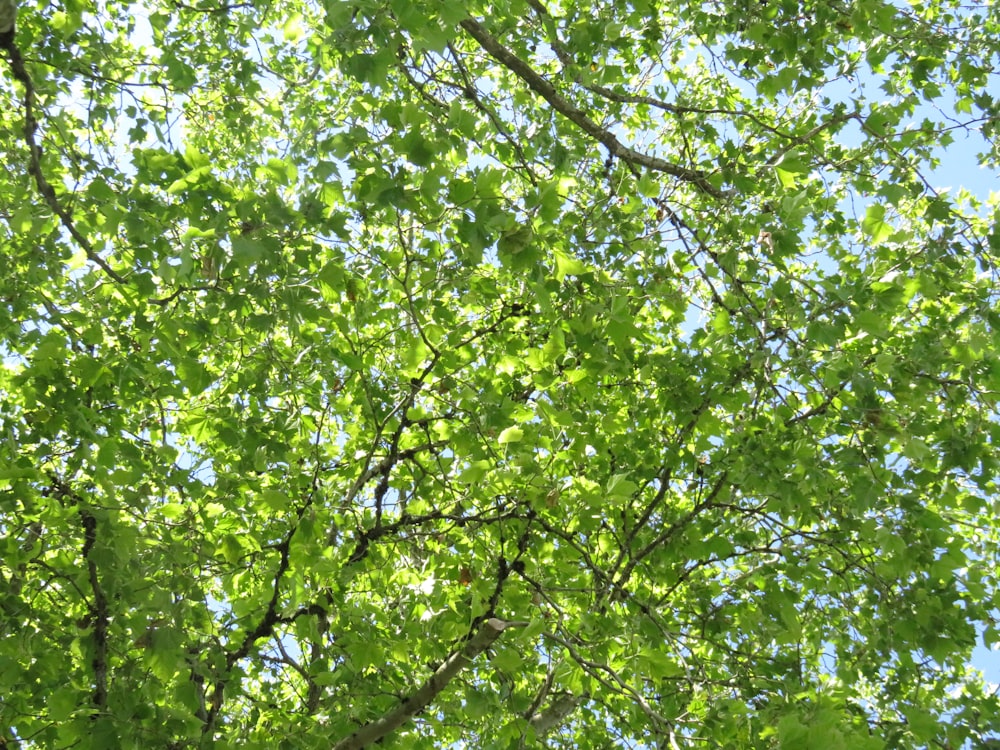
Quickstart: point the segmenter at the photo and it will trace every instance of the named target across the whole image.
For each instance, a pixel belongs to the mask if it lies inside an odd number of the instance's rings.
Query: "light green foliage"
[[[437,0],[92,3],[24,4],[0,80],[0,355],[0,746],[107,750],[159,748],[530,748],[961,748],[1000,734],[1000,702],[967,663],[977,639],[998,643],[998,405],[998,198],[939,188],[933,169],[960,145],[995,172],[1000,15],[987,1],[755,0],[441,2]]]

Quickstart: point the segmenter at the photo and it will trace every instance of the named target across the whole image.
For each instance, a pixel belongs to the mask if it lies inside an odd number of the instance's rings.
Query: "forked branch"
[[[477,20],[469,18],[461,22],[461,27],[472,36],[487,53],[524,81],[530,89],[543,98],[558,112],[606,147],[611,155],[628,163],[673,176],[693,185],[703,192],[716,198],[724,198],[729,194],[712,184],[705,172],[681,166],[657,157],[640,152],[623,144],[613,133],[594,122],[586,113],[560,94],[552,84],[490,34]]]
[[[478,631],[444,661],[423,685],[396,707],[377,719],[363,726],[348,737],[335,744],[332,750],[360,750],[380,741],[386,736],[423,711],[445,688],[457,674],[494,643],[505,629],[516,624],[495,618],[486,620]]]

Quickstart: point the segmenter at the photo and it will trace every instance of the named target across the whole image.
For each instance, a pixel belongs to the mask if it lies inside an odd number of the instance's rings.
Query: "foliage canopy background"
[[[0,544],[0,745],[29,748],[252,748],[469,747],[956,748],[981,744],[1000,728],[998,697],[967,664],[975,641],[999,642],[997,578],[997,199],[935,188],[932,171],[956,135],[981,150],[980,164],[996,170],[998,6],[984,2],[848,0],[609,2],[366,0],[218,4],[218,0],[127,2],[24,3],[14,35],[2,36],[0,340]]]

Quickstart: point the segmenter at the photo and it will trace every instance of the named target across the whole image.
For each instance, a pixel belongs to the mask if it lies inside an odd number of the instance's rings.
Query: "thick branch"
[[[481,653],[491,646],[505,629],[514,624],[495,618],[489,618],[477,633],[466,641],[462,647],[451,654],[426,682],[398,706],[379,718],[365,725],[351,735],[333,746],[333,750],[359,750],[378,742],[424,710],[445,688],[454,677]]]
[[[84,529],[84,544],[82,550],[82,555],[86,562],[93,601],[90,607],[90,618],[93,623],[94,651],[91,663],[94,674],[95,684],[92,701],[98,712],[103,711],[107,705],[108,674],[107,635],[109,620],[108,601],[99,580],[96,564],[90,557],[97,539],[97,519],[88,511],[80,507],[79,513]]]
[[[546,734],[564,722],[569,715],[582,703],[583,697],[570,694],[564,694],[552,702],[545,710],[534,713],[529,720],[529,724],[535,733],[536,739],[540,739]]]
[[[485,51],[523,80],[534,92],[543,98],[557,111],[605,146],[612,155],[629,163],[676,177],[694,185],[703,192],[717,198],[726,197],[727,193],[713,185],[705,172],[680,166],[659,158],[635,150],[621,143],[615,135],[589,118],[586,113],[562,96],[550,82],[536,72],[525,62],[501,44],[477,21],[470,18],[461,22],[461,27],[471,35]]]
[[[92,593],[92,600],[88,607],[88,621],[93,624],[94,650],[91,663],[94,674],[95,684],[92,700],[95,710],[92,719],[106,709],[108,700],[108,649],[107,645],[110,616],[108,600],[100,581],[96,563],[91,557],[97,538],[98,519],[84,506],[83,499],[66,483],[54,473],[49,473],[51,485],[42,492],[46,495],[53,493],[62,501],[71,503],[76,505],[84,534],[84,539],[81,554],[86,563],[89,583]],[[77,587],[78,593],[83,594]]]

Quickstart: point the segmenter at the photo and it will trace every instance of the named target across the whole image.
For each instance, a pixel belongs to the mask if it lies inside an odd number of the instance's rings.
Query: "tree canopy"
[[[500,0],[368,0],[23,2],[1,1],[0,213],[0,747],[104,749],[605,748],[984,748],[1000,730],[1000,699],[969,662],[973,647],[1000,643],[998,457],[1000,196],[940,182],[943,165],[997,167],[1000,7],[984,0]]]

